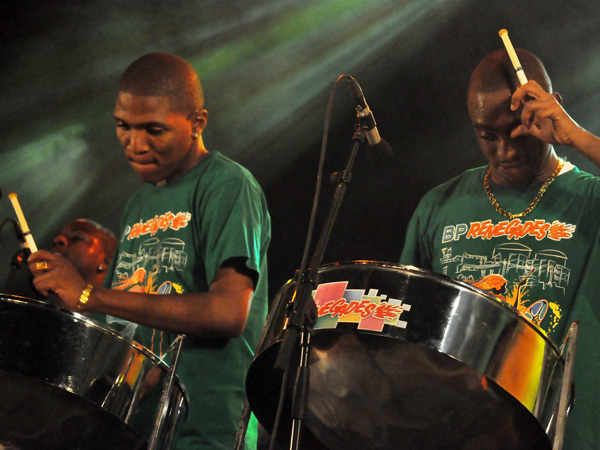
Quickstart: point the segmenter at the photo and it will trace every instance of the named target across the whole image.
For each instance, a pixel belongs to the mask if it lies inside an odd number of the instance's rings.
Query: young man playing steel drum
[[[176,373],[189,394],[189,413],[178,442],[178,449],[232,449],[245,399],[245,376],[261,333],[267,310],[267,278],[266,253],[270,238],[270,220],[262,190],[249,172],[220,153],[204,148],[202,136],[208,117],[198,76],[189,63],[173,55],[155,53],[141,57],[130,65],[121,78],[114,114],[118,138],[133,169],[146,185],[129,199],[122,220],[120,240],[103,288],[94,288],[81,277],[67,259],[49,252],[39,251],[28,258],[36,288],[43,293],[57,295],[71,310],[101,313],[124,320],[128,331],[135,330],[134,338],[161,356],[178,332],[187,335]],[[246,441],[250,448],[256,440],[256,423],[250,425]]]
[[[576,402],[568,420],[564,449],[600,449],[600,412],[597,406],[600,401],[600,361],[597,357],[595,347],[600,337],[600,225],[600,179],[584,172],[558,156],[553,145],[568,145],[600,166],[600,139],[579,126],[562,108],[560,95],[552,90],[551,82],[541,62],[531,53],[520,50],[517,54],[528,81],[521,86],[505,49],[488,54],[479,64],[471,76],[467,98],[469,114],[481,149],[490,165],[470,170],[430,191],[421,201],[410,222],[400,262],[428,269],[483,287],[495,288],[494,295],[512,304],[543,330],[555,343],[560,344],[573,321],[581,321],[575,369]]]

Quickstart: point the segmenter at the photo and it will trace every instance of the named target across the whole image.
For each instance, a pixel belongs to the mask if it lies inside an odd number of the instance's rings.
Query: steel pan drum
[[[80,315],[30,299],[0,295],[0,448],[17,449],[146,449],[162,406],[161,395],[168,372],[168,367],[146,348],[99,323]],[[187,416],[187,393],[176,378],[169,396],[169,406],[157,440],[159,449],[169,449],[174,442],[177,426]]]
[[[319,313],[309,354],[309,383],[303,449],[486,449],[549,449],[553,438],[564,367],[564,361],[555,345],[513,307],[470,285],[421,269],[378,262],[354,261],[323,266],[319,271],[317,288],[313,293]],[[277,295],[260,348],[247,376],[246,387],[249,403],[259,421],[268,431],[272,430],[283,376],[272,368],[285,332],[286,309],[296,288],[291,281]],[[285,401],[278,437],[281,443],[290,442],[290,401]],[[297,369],[298,350],[292,359],[286,390],[289,398]]]

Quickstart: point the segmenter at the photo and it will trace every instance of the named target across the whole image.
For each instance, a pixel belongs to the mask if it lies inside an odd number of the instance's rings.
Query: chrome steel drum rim
[[[552,347],[558,359],[563,359],[561,353],[556,345],[543,331],[524,316],[518,309],[506,302],[496,298],[490,293],[467,282],[452,278],[448,276],[429,270],[410,265],[403,265],[387,262],[364,260],[356,260],[354,261],[329,263],[322,266],[322,270],[329,270],[344,266],[367,267],[372,267],[386,269],[401,269],[437,281],[442,284],[454,285],[482,297],[507,310],[519,318],[525,326],[529,327]]]

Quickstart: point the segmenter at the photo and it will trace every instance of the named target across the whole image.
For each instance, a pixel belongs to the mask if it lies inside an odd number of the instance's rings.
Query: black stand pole
[[[14,254],[10,261],[11,270],[4,286],[4,293],[8,294],[12,293],[14,279],[16,274],[19,269],[27,260],[30,253],[29,249],[21,249]]]
[[[285,335],[283,339],[273,369],[287,371],[289,370],[291,356],[298,340],[298,336],[301,335],[301,352],[297,375],[292,396],[292,432],[290,448],[295,450],[300,448],[300,438],[302,423],[305,418],[306,406],[306,401],[308,393],[310,340],[317,317],[316,307],[312,295],[312,291],[317,285],[318,270],[320,266],[348,184],[351,180],[351,173],[358,151],[366,143],[366,136],[359,125],[352,139],[353,147],[345,168],[342,172],[334,174],[334,179],[338,184],[323,228],[309,267],[305,272],[300,274],[291,308]]]
[[[12,223],[14,231],[20,243],[22,248],[13,255],[10,262],[11,270],[4,286],[4,293],[9,294],[11,293],[15,276],[18,270],[27,260],[31,252],[29,248],[25,248],[25,239],[19,223],[14,218],[5,218],[0,225],[0,230],[2,230],[7,223]]]

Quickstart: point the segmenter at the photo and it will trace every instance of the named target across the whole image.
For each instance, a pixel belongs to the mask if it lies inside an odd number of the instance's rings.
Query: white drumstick
[[[33,253],[37,252],[37,247],[33,239],[22,211],[16,193],[10,193],[8,197],[10,199],[20,224],[21,230],[23,234],[30,251]]]
[[[525,85],[528,81],[522,68],[516,53],[509,38],[508,33],[506,29],[502,29],[499,31],[499,35],[502,39],[514,68],[517,76],[521,85]]]

